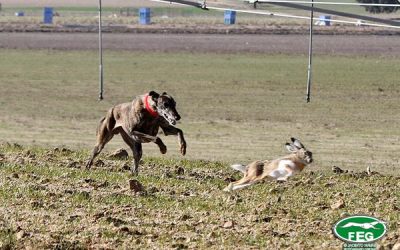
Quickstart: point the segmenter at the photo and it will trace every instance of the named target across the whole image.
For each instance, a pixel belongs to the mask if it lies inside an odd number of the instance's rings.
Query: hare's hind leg
[[[241,184],[235,185],[232,187],[232,191],[239,190],[252,185],[256,184],[256,182],[254,181],[244,184]]]
[[[232,191],[244,188],[255,184],[259,181],[260,181],[263,173],[264,163],[260,161],[256,161],[256,162],[251,163],[248,167],[244,177],[241,179],[237,181],[231,183],[223,190],[226,191]]]
[[[244,188],[248,186],[250,186],[256,183],[255,181],[256,177],[252,176],[246,176],[239,180],[234,182],[231,182],[227,187],[222,190],[225,191],[232,191]]]

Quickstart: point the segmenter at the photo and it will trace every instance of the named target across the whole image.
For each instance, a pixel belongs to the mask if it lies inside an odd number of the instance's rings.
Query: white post
[[[311,0],[311,6],[310,23],[310,27],[309,46],[309,56],[308,71],[307,90],[307,94],[306,101],[309,102],[310,102],[311,89],[312,73],[312,63],[313,37],[313,22],[314,10],[313,8],[314,4],[314,0]]]
[[[99,41],[99,89],[100,87],[99,96],[99,100],[102,100],[103,98],[103,64],[102,37],[102,7],[101,0],[99,0]]]

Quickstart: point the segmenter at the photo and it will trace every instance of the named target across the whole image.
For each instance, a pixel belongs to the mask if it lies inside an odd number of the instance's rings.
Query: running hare
[[[230,166],[234,169],[244,173],[244,177],[238,181],[232,182],[223,190],[225,191],[231,191],[241,189],[245,187],[253,185],[265,179],[284,181],[289,177],[303,170],[306,165],[310,164],[313,160],[311,152],[307,150],[301,142],[295,138],[291,138],[292,142],[285,145],[290,154],[286,156],[270,161],[265,160],[263,161],[255,161],[246,166],[239,164],[237,164]]]

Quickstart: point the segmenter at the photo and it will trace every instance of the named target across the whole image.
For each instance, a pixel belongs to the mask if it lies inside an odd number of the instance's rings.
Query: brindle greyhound
[[[142,143],[155,142],[163,155],[167,152],[167,147],[157,135],[160,126],[165,135],[177,135],[179,140],[181,154],[185,156],[186,150],[186,144],[182,130],[173,126],[181,118],[176,109],[176,104],[173,98],[165,92],[160,95],[151,90],[148,94],[137,96],[131,103],[123,103],[115,106],[108,110],[106,116],[101,119],[97,129],[97,142],[93,150],[92,156],[86,164],[86,168],[90,168],[93,163],[94,158],[98,155],[107,143],[112,139],[115,134],[120,134],[127,145],[132,149],[134,161],[131,170],[134,175],[138,174],[139,163],[142,156]]]

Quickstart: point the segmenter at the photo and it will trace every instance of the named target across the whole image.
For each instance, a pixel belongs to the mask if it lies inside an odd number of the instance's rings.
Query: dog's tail
[[[99,122],[96,130],[96,134],[97,136],[100,132],[101,128],[103,125],[103,123],[106,118],[107,117],[102,117]]]
[[[230,166],[230,167],[243,173],[246,173],[247,167],[241,164],[234,164]]]
[[[109,109],[105,117],[102,117],[99,122],[96,133],[96,135],[100,135],[98,134],[102,131],[108,130],[106,131],[112,131],[112,129],[114,129],[116,122],[115,118],[113,115],[113,108],[112,108],[110,109]]]
[[[106,124],[108,131],[112,131],[113,130],[116,123],[115,116],[114,118],[113,109],[115,108],[110,108],[106,116]]]

